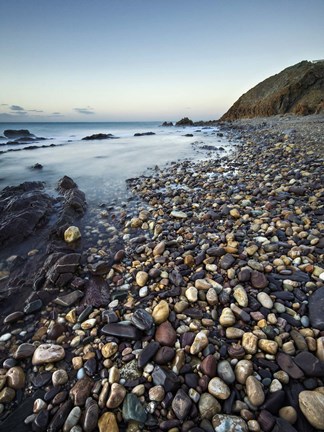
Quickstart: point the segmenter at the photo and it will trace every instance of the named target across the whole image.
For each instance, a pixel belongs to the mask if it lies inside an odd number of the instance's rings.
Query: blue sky
[[[219,118],[239,96],[264,79],[299,61],[324,58],[324,0],[149,0],[0,0],[1,25],[0,30],[0,121],[84,121],[173,120],[188,116],[195,120]]]

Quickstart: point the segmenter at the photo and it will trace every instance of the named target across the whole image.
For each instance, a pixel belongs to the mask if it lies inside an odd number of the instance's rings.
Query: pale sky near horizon
[[[304,60],[324,59],[324,0],[86,0],[0,0],[1,27],[0,32],[0,121],[112,121],[175,120],[187,116],[195,120],[217,119],[245,92],[263,80],[287,67]]]

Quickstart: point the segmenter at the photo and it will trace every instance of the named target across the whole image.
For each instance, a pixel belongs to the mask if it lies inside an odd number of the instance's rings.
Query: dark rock
[[[84,309],[80,314],[77,319],[78,320],[76,321],[81,323],[86,320],[92,311],[93,310],[93,306],[91,305],[89,305],[84,308]],[[103,317],[103,314],[102,315]]]
[[[41,432],[46,431],[49,420],[49,411],[45,410],[43,410],[39,412],[33,422],[32,427],[33,431],[36,432]]]
[[[6,432],[10,431],[21,432],[30,432],[30,425],[25,425],[24,420],[32,413],[34,401],[39,398],[43,398],[44,392],[43,390],[37,390],[31,397],[27,397],[24,401],[20,403],[14,411],[0,423],[0,432]]]
[[[156,385],[162,385],[164,388],[166,392],[174,392],[180,387],[181,383],[180,379],[179,378],[175,373],[168,369],[158,366],[156,366],[153,371],[152,374],[153,383]]]
[[[65,325],[60,323],[55,322],[54,324],[50,326],[47,332],[48,339],[53,340],[55,340],[64,333],[67,329]]]
[[[63,296],[60,296],[55,299],[54,300],[53,302],[61,306],[67,307],[72,305],[78,301],[78,300],[84,296],[84,294],[83,292],[79,290],[75,290]]]
[[[86,377],[77,381],[75,385],[71,388],[70,392],[70,396],[73,401],[75,406],[83,406],[85,403],[87,398],[89,397],[94,384],[93,380],[88,377]]]
[[[39,300],[35,300],[27,304],[24,309],[24,312],[26,315],[34,313],[38,311],[43,307],[43,303],[42,300],[38,299]]]
[[[123,322],[106,324],[103,328],[102,326],[101,332],[106,335],[113,336],[115,336],[119,338],[123,338],[135,340],[140,340],[141,338],[141,331],[134,326],[129,322]]]
[[[291,113],[302,115],[312,114],[316,113],[320,109],[323,98],[324,78],[324,71],[323,62],[303,61],[285,69],[279,73],[268,78],[257,85],[241,96],[227,112],[221,117],[220,121],[227,121],[242,118],[260,117]]]
[[[252,271],[251,276],[251,283],[254,288],[261,289],[262,289],[269,285],[267,284],[269,283],[266,276],[262,273],[257,271]]]
[[[313,327],[320,330],[324,330],[324,286],[323,286],[319,288],[309,297],[309,316],[312,327]]]
[[[179,389],[176,394],[173,400],[172,404],[172,408],[177,418],[182,421],[187,418],[190,412],[192,404],[192,402],[188,395],[181,389]]]
[[[160,347],[156,354],[154,359],[156,363],[160,365],[164,365],[172,361],[176,354],[175,349],[167,346]]]
[[[172,347],[175,343],[177,339],[177,335],[172,325],[169,321],[165,321],[157,327],[155,334],[155,339],[160,345]]]
[[[148,331],[149,330],[153,327],[154,323],[152,316],[144,309],[136,309],[133,314],[131,318],[132,323],[139,329],[144,331]]]
[[[108,323],[115,323],[119,321],[119,319],[117,315],[114,311],[110,310],[106,310],[102,312],[102,321]],[[87,306],[90,307],[92,306]]]
[[[37,164],[34,164],[31,168],[35,170],[41,170],[43,167],[44,166],[39,163],[35,163]]]
[[[36,349],[36,346],[32,344],[28,343],[24,343],[20,345],[19,345],[16,351],[13,356],[14,358],[18,360],[27,358],[32,357],[33,354]]]
[[[144,136],[148,136],[155,135],[155,133],[153,132],[146,132],[144,133],[135,133],[134,136],[137,137]]]
[[[281,418],[276,418],[276,423],[273,429],[272,428],[272,432],[283,432],[281,431],[290,432],[297,432],[297,430],[287,421]]]
[[[50,372],[43,372],[31,377],[31,381],[33,385],[37,388],[43,387],[44,386],[50,382],[52,377],[52,373]]]
[[[228,253],[221,257],[219,264],[220,264],[221,269],[222,268],[223,270],[227,270],[233,265],[235,261],[235,257],[232,255]]]
[[[164,121],[162,124],[163,127],[168,127],[173,126],[173,122],[170,122]]]
[[[285,399],[285,393],[283,390],[279,390],[268,395],[265,402],[261,408],[270,412],[273,414],[277,414],[279,410],[283,405],[284,407]]]
[[[191,134],[186,134],[183,136],[188,137],[192,137],[195,135]]]
[[[324,362],[319,360],[315,355],[310,352],[305,351],[298,354],[297,355],[294,359],[294,363],[305,373],[305,375],[312,377],[324,377]]]
[[[297,366],[293,360],[289,355],[282,352],[278,354],[277,353],[276,360],[281,369],[287,373],[291,378],[295,379],[299,379],[303,377],[304,375],[303,371]]]
[[[176,126],[192,126],[194,125],[193,121],[188,118],[189,117],[185,117],[183,118],[177,122],[176,121]]]
[[[19,320],[23,319],[25,315],[24,313],[20,311],[16,311],[6,316],[3,322],[5,324],[10,324]]]
[[[45,226],[48,221],[50,216],[53,211],[53,199],[48,195],[44,193],[44,184],[41,182],[25,182],[18,186],[14,187],[5,187],[0,194],[0,246],[16,245],[20,243],[40,228]]]
[[[274,425],[276,420],[274,416],[268,411],[262,409],[257,419],[261,427],[264,432],[270,432],[272,429]]]
[[[31,137],[35,137],[35,135],[31,134],[29,130],[25,129],[16,130],[10,129],[8,129],[3,132],[3,133],[6,138],[11,139],[20,138]]]
[[[140,401],[136,395],[132,393],[128,393],[126,396],[124,401],[122,410],[123,418],[126,422],[130,421],[134,421],[140,423],[145,423],[145,422],[147,418],[147,414],[142,405]]]
[[[216,358],[212,355],[207,355],[200,364],[200,370],[203,374],[208,376],[211,378],[215,377],[216,376],[217,366],[217,362]]]
[[[146,346],[145,346],[139,355],[138,360],[138,365],[141,369],[142,368],[152,359],[158,350],[160,346],[159,343],[155,342],[156,341],[152,341]]]
[[[51,421],[48,427],[47,432],[58,432],[63,426],[68,415],[73,407],[73,403],[70,399],[64,403],[58,410]]]
[[[86,283],[85,290],[85,294],[81,304],[86,305],[91,305],[95,307],[100,307],[105,306],[109,303],[110,299],[110,293],[107,282],[101,277],[97,276],[92,276]]]
[[[118,138],[111,134],[97,133],[99,134],[94,134],[89,136],[83,137],[82,140],[98,140],[109,139]]]
[[[90,398],[88,398],[86,402],[85,409],[83,425],[83,428],[85,432],[91,432],[96,428],[98,424],[99,408],[97,403],[94,399]]]

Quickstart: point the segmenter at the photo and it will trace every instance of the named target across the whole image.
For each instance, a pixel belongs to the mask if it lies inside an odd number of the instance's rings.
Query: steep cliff
[[[270,77],[257,85],[241,96],[227,112],[219,119],[224,121],[246,118],[269,116],[280,114],[292,113],[300,115],[305,115],[317,113],[324,110],[324,60],[318,61],[303,61],[293,66],[287,68],[275,75]]]

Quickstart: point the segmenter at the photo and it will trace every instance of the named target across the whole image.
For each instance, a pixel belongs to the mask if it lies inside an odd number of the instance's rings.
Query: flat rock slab
[[[106,335],[129,339],[138,340],[142,337],[140,330],[131,324],[115,323],[110,323],[101,328],[101,332]]]

